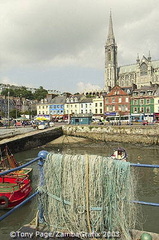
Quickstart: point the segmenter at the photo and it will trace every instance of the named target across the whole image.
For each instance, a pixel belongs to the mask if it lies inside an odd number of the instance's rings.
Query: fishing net
[[[39,187],[40,195],[40,202],[43,206],[45,219],[51,230],[55,231],[71,233],[93,233],[93,232],[101,234],[108,232],[108,231],[122,234],[122,238],[127,240],[131,239],[129,231],[135,227],[136,217],[136,210],[135,206],[132,202],[134,199],[134,180],[132,168],[130,172],[130,163],[121,161],[116,161],[105,157],[93,155],[66,155],[49,153],[44,165],[44,186]]]

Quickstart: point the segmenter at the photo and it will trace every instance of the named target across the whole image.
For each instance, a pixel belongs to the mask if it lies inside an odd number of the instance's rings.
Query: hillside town
[[[26,97],[21,94],[15,96],[11,96],[11,90],[19,87],[2,84],[0,84],[0,89],[1,93],[0,100],[0,113],[1,119],[18,119],[19,116],[31,120],[39,118],[51,121],[68,121],[68,123],[79,124],[87,124],[96,121],[100,123],[107,122],[117,124],[139,122],[147,124],[157,122],[159,122],[159,61],[152,61],[150,51],[148,57],[143,56],[140,60],[139,55],[137,55],[136,64],[118,67],[117,50],[117,46],[113,30],[113,23],[111,13],[110,14],[108,34],[105,47],[105,85],[102,91],[90,90],[80,93],[72,94],[67,92],[63,93],[56,90],[44,90],[42,86],[41,88],[45,94],[40,96],[35,88],[23,88],[32,94],[37,93],[34,97]],[[5,95],[1,94],[6,90],[7,90]]]

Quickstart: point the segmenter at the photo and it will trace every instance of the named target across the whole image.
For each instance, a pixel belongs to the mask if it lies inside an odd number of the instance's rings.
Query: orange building
[[[114,86],[110,92],[105,96],[104,101],[104,113],[105,117],[108,116],[113,116],[117,115],[121,116],[126,115],[130,115],[130,94],[129,94],[123,90],[120,86],[116,85],[117,86]]]

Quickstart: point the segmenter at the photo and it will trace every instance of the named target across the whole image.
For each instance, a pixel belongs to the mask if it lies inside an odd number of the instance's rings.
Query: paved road
[[[33,131],[35,130],[30,126],[29,127],[25,127],[13,128],[7,128],[1,127],[0,130],[0,139],[2,139],[13,136],[20,134],[22,134]]]

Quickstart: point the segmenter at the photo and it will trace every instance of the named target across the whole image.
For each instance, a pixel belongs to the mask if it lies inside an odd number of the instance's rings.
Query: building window
[[[102,109],[100,109],[100,114],[102,114]]]
[[[150,95],[152,95],[152,91],[148,91],[148,95],[152,96]]]
[[[133,104],[136,105],[138,104],[138,100],[134,99],[136,100],[133,100]]]
[[[85,104],[86,109],[87,108],[87,104]]]
[[[115,98],[112,98],[112,103],[115,103]]]
[[[96,108],[95,111],[96,115],[98,113]]]
[[[134,109],[134,113],[137,113],[138,111],[136,107]]]
[[[146,107],[146,113],[150,113],[150,107]]]
[[[127,104],[129,101],[127,96],[126,99]]]
[[[100,103],[100,107],[102,107],[102,103]]]
[[[95,107],[97,107],[97,103],[95,103]]]
[[[108,103],[108,98],[106,98],[105,101],[105,103]]]
[[[121,103],[121,96],[119,99],[119,103]]]
[[[147,104],[150,104],[150,100],[148,98],[146,101]]]
[[[111,61],[111,52],[109,48],[108,53],[108,61]]]
[[[140,68],[140,75],[142,76],[147,75],[147,67],[146,63],[142,63],[141,67]]]
[[[144,100],[142,99],[140,99],[140,104],[144,105],[142,104],[144,104]]]
[[[83,108],[83,104],[81,104],[81,108]]]
[[[144,107],[140,107],[140,113],[144,113]]]

